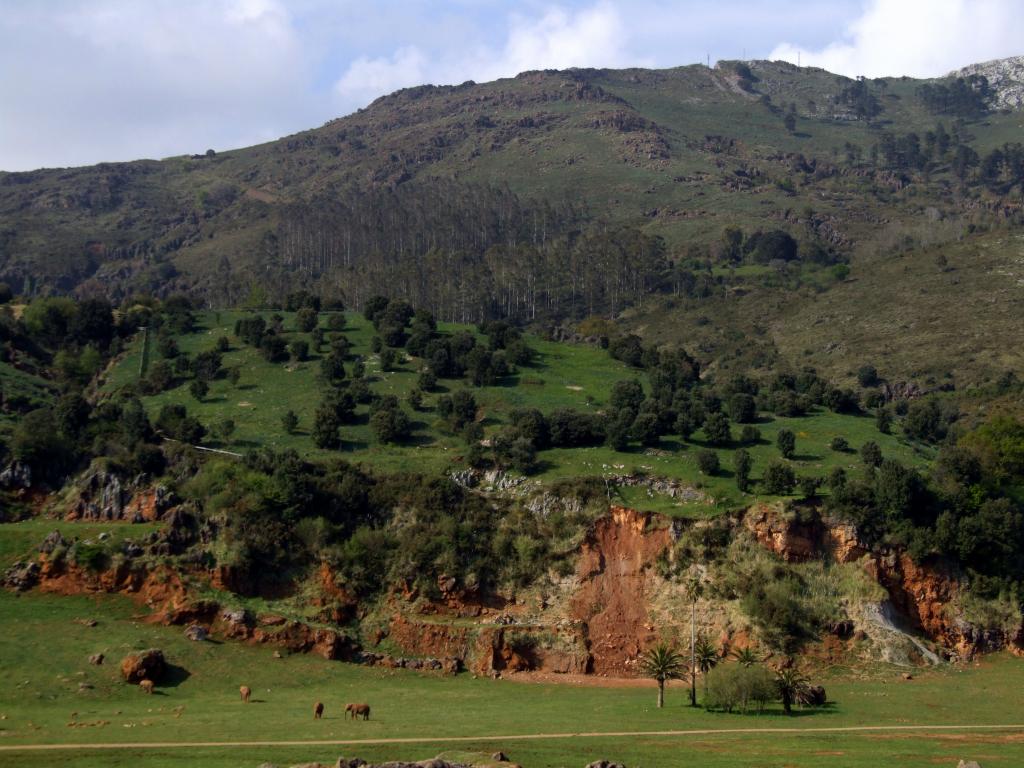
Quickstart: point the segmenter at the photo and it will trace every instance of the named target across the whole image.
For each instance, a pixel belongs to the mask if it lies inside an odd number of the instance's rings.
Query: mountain
[[[794,289],[827,290],[858,264],[882,254],[943,247],[973,233],[1017,225],[1024,168],[1015,103],[1021,59],[982,64],[930,82],[900,77],[861,81],[781,62],[720,62],[713,68],[539,71],[489,83],[407,88],[315,129],[244,150],[75,168],[0,174],[0,279],[29,294],[67,292],[123,297],[134,291],[189,292],[212,307],[271,301],[296,287],[311,287],[357,306],[373,293],[401,294],[451,320],[472,321],[495,315],[554,322],[641,307],[665,310],[658,296],[676,301],[753,294],[789,304]],[[740,230],[739,241],[722,240],[725,230]]]

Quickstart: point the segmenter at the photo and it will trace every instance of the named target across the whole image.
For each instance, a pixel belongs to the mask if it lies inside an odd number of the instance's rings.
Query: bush
[[[195,379],[190,383],[189,388],[190,394],[198,401],[202,402],[208,393],[209,391],[209,387],[205,380],[199,379]]]
[[[880,380],[877,370],[873,365],[867,364],[860,367],[857,372],[857,381],[862,388],[869,388],[877,386]]]
[[[697,454],[696,458],[699,470],[703,474],[711,476],[717,474],[720,468],[720,463],[718,455],[716,451],[708,449],[702,449]]]
[[[303,339],[295,339],[289,346],[290,357],[295,361],[303,361],[307,359],[309,350],[309,346],[307,341]]]
[[[754,398],[749,394],[742,392],[738,392],[731,397],[729,403],[729,412],[734,422],[741,423],[749,423],[756,419],[757,411]]]
[[[835,436],[830,442],[830,449],[836,452],[848,452],[850,448],[848,441],[843,436]]]
[[[762,439],[762,435],[760,429],[749,424],[742,427],[740,435],[740,442],[746,445],[751,445],[759,443]]]
[[[297,415],[291,409],[284,414],[282,418],[282,426],[287,434],[293,434],[298,426],[299,420]]]
[[[707,693],[705,704],[707,709],[729,712],[736,710],[745,713],[752,707],[761,713],[767,703],[777,698],[777,688],[774,677],[768,669],[761,665],[744,666],[738,663],[718,664],[708,672],[706,685]]]
[[[772,495],[789,495],[795,486],[796,480],[793,469],[786,463],[777,460],[772,462],[765,468],[762,479],[762,486],[765,493]]]
[[[288,355],[287,350],[287,342],[280,336],[273,333],[267,333],[262,338],[259,345],[260,350],[264,358],[269,362],[280,362],[286,359]]]
[[[307,333],[312,331],[318,324],[318,314],[316,310],[311,307],[304,307],[296,313],[296,326],[299,331]]]
[[[719,446],[728,444],[731,440],[731,432],[729,420],[723,413],[717,412],[709,415],[705,421],[703,427],[704,433],[708,442],[713,445]]]
[[[860,452],[861,457],[864,464],[870,467],[877,467],[881,465],[883,458],[881,450],[878,444],[873,441],[868,441],[861,447]]]
[[[796,436],[790,429],[780,429],[777,435],[776,444],[783,458],[790,459],[794,456],[796,445]]]
[[[375,411],[370,418],[370,426],[377,440],[383,443],[397,443],[407,438],[411,432],[411,423],[407,415],[396,406],[383,408]]]
[[[738,489],[743,492],[748,492],[750,485],[750,475],[753,465],[753,460],[750,453],[746,450],[741,448],[735,452],[733,459],[733,464],[736,481]]]

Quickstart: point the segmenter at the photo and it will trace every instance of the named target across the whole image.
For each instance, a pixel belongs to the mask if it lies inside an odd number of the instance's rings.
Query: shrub
[[[857,372],[857,381],[862,388],[869,388],[877,386],[880,382],[877,370],[873,365],[867,364],[860,367]]]
[[[260,350],[264,358],[269,362],[281,362],[287,358],[287,342],[280,336],[273,333],[266,333],[260,342]]]
[[[757,413],[755,401],[751,395],[743,392],[738,392],[731,397],[729,403],[729,412],[734,422],[741,423],[748,423],[755,420]]]
[[[772,462],[765,468],[762,479],[762,486],[765,493],[772,495],[787,495],[792,492],[796,481],[793,469],[786,463],[777,460]]]
[[[736,710],[744,713],[753,708],[760,713],[768,702],[774,700],[777,695],[777,688],[774,677],[768,669],[760,665],[747,666],[738,663],[718,664],[708,672],[706,687],[707,691],[705,705],[707,709],[729,712]]]
[[[760,429],[752,425],[747,424],[742,427],[740,435],[740,442],[747,445],[751,445],[759,443],[762,439],[762,435]]]
[[[830,449],[836,452],[845,452],[849,451],[849,444],[846,438],[841,436],[835,436],[830,442]]]
[[[209,391],[209,385],[202,379],[195,379],[190,382],[189,388],[190,394],[198,401],[202,402],[208,393]]]
[[[304,307],[299,309],[296,315],[296,326],[299,331],[308,333],[318,326],[318,314],[316,310],[311,307]]]
[[[741,448],[734,453],[733,464],[737,486],[740,491],[745,492],[750,488],[750,474],[753,464],[753,460],[750,453],[746,450]]]
[[[879,445],[873,441],[868,441],[861,447],[860,452],[861,457],[864,464],[870,467],[877,467],[881,465],[883,457]]]
[[[703,449],[698,452],[696,456],[698,467],[702,474],[709,475],[713,475],[717,474],[720,468],[720,463],[718,455],[716,451],[708,449]]]
[[[790,459],[794,456],[796,445],[796,436],[790,429],[780,429],[777,435],[776,444],[783,458]]]
[[[383,443],[397,443],[408,437],[411,432],[411,423],[407,415],[397,406],[383,408],[375,411],[370,418],[370,426],[377,440]]]
[[[731,440],[731,432],[729,420],[723,413],[717,412],[709,415],[705,421],[703,427],[704,433],[708,442],[713,445],[719,446],[728,444]]]
[[[299,420],[297,415],[292,410],[288,410],[282,418],[282,426],[287,434],[293,434],[298,426]]]
[[[307,359],[309,350],[309,346],[307,341],[303,339],[295,339],[289,346],[290,357],[295,361],[303,361]]]

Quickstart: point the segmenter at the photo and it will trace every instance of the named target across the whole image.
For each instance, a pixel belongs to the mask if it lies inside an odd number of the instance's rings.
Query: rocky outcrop
[[[28,465],[17,462],[13,462],[0,471],[0,488],[8,490],[26,490],[32,487],[32,474],[31,469]]]
[[[163,485],[152,485],[147,475],[141,475],[129,481],[123,480],[120,476],[101,467],[94,466],[76,482],[73,497],[68,503],[65,519],[72,520],[113,521],[143,522],[159,520],[176,503],[173,494]]]
[[[139,683],[144,680],[150,680],[157,683],[166,672],[167,666],[163,652],[158,649],[150,649],[143,651],[129,654],[122,659],[120,669],[122,676],[127,683]]]
[[[992,92],[991,106],[1001,109],[1018,109],[1024,106],[1024,56],[1017,56],[970,65],[948,75],[950,77],[968,77],[972,75],[981,75],[987,79]]]
[[[585,623],[591,660],[591,671],[599,674],[622,675],[630,673],[632,663],[646,647],[656,640],[655,628],[648,610],[648,597],[654,588],[653,582],[659,577],[651,570],[658,557],[668,549],[673,539],[673,529],[663,517],[620,507],[612,507],[609,515],[597,520],[582,546],[577,568],[578,586],[572,599],[572,618]]]

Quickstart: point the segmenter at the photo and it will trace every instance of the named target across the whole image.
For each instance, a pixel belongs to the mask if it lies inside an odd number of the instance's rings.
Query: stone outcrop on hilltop
[[[972,64],[948,75],[952,77],[965,77],[973,75],[983,75],[988,81],[993,93],[991,106],[1002,109],[1016,109],[1024,107],[1024,55]]]

